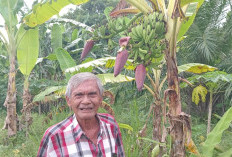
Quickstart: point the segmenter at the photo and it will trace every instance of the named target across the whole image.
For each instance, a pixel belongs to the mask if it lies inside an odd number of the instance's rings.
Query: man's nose
[[[83,103],[87,104],[91,102],[88,96],[89,95],[84,95],[83,100],[82,98],[82,103]]]

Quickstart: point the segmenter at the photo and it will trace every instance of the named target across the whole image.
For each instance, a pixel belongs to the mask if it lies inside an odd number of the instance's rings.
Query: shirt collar
[[[76,142],[80,139],[83,134],[84,136],[84,133],[77,120],[75,114],[73,114],[72,129],[73,135],[75,139]],[[104,124],[102,120],[101,119],[97,113],[96,116],[99,122],[100,126],[100,132],[99,137],[102,137],[104,134]]]

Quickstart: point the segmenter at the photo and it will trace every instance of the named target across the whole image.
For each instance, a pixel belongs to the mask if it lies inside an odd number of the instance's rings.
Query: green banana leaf
[[[225,130],[228,129],[229,126],[232,120],[232,107],[229,109],[228,109],[226,113],[225,113],[221,119],[214,128],[208,135],[206,140],[202,146],[202,155],[205,157],[212,157],[213,155],[213,151],[215,146],[221,142],[222,135]],[[230,152],[226,152],[231,154],[231,149]]]
[[[66,86],[52,86],[54,87],[49,87],[44,91],[40,93],[34,97],[33,102],[43,101],[45,98],[45,96],[47,96],[51,94],[60,90],[62,90],[66,89]]]
[[[186,64],[178,66],[178,71],[179,73],[184,72],[191,72],[197,74],[208,72],[217,70],[217,68],[215,67],[210,66],[205,64],[197,63],[189,63],[187,64]]]
[[[221,71],[215,71],[213,72],[209,72],[201,75],[197,75],[190,78],[193,78],[190,80],[194,80],[194,83],[196,80],[196,82],[200,80],[204,80],[204,82],[210,82],[217,83],[222,82],[226,82],[230,83],[228,82],[232,81],[232,74],[229,74],[225,72]]]
[[[195,12],[192,12],[192,16],[186,18],[188,19],[184,20],[184,22],[181,22],[180,29],[179,27],[179,32],[177,37],[177,41],[179,41],[185,34],[189,29],[193,22],[196,16],[196,14],[198,10],[201,6],[203,4],[204,0],[182,0],[181,2],[181,6],[182,8],[185,7],[191,3],[197,2],[198,3]]]
[[[102,66],[106,64],[107,64],[108,61],[111,61],[116,59],[116,57],[104,57],[106,58],[102,58],[90,61],[86,63],[81,64],[76,66],[74,66],[65,70],[66,73],[70,72],[70,73],[74,72],[78,72],[80,69],[92,67]]]
[[[11,27],[16,26],[17,22],[18,23],[16,15],[19,10],[23,5],[23,0],[0,0],[0,13],[3,17],[7,26],[9,27],[7,28],[13,28]]]
[[[221,83],[228,83],[232,81],[232,74],[229,74],[225,72],[221,71],[211,71],[213,72],[209,72],[199,75],[195,75],[187,78],[189,82],[193,84],[198,82],[200,81],[205,83],[208,87],[213,86],[217,86]],[[188,86],[186,83],[181,83],[181,88],[184,88]]]
[[[69,68],[65,70],[66,73],[71,72],[69,73],[76,72],[80,72],[78,71],[85,69],[86,67],[86,69],[90,67],[96,67],[105,65],[106,68],[111,68],[115,65],[115,61],[116,57],[106,57],[104,58],[103,58],[92,60],[88,62],[78,65],[74,67]],[[125,69],[132,70],[135,68],[131,66],[133,65],[128,65],[130,66],[125,66]],[[133,61],[129,59],[128,61],[127,59],[127,63],[129,64]]]
[[[19,68],[23,75],[29,76],[36,63],[38,57],[39,51],[39,35],[38,28],[34,28],[36,29],[31,29],[27,30],[22,38],[19,42],[19,45],[17,49],[17,58],[19,66]]]
[[[81,38],[77,38],[74,40],[65,47],[63,48],[67,50],[68,49],[72,47],[77,45],[79,42],[80,41],[84,40]],[[83,49],[82,47],[81,51]]]
[[[51,31],[51,45],[53,52],[55,52],[57,48],[62,48],[62,30],[59,24],[54,24]]]
[[[106,83],[115,83],[126,82],[133,81],[134,79],[134,78],[124,75],[119,74],[117,77],[116,76],[115,78],[113,73],[107,73],[103,74],[99,74],[97,75],[98,77],[101,81],[104,86]]]
[[[38,94],[34,97],[33,102],[41,101],[45,100],[45,97],[51,95],[51,94],[55,94],[56,96],[57,97],[53,96],[54,99],[57,99],[61,97],[59,96],[65,95],[66,86],[51,86],[53,87],[49,87],[44,91]],[[125,75],[119,75],[116,77],[113,76],[113,74],[105,73],[107,74],[99,74],[97,75],[102,82],[103,86],[104,85],[107,83],[118,83],[122,82],[131,81],[135,79]]]
[[[45,56],[44,59],[48,59],[52,61],[58,60],[57,59],[56,54],[54,53],[49,54],[46,58]]]
[[[130,125],[122,123],[118,123],[119,127],[125,129],[130,130],[128,131],[133,131],[133,129]]]
[[[38,25],[42,24],[47,21],[54,15],[58,14],[62,8],[70,4],[79,5],[88,2],[89,0],[53,0],[49,0],[51,1],[47,1],[44,3],[39,3],[34,6],[31,13],[24,18],[24,22],[30,27],[34,27]]]
[[[228,150],[227,151],[220,154],[219,155],[219,156],[224,157],[231,157],[232,155],[232,148]]]
[[[55,52],[57,58],[59,62],[61,70],[64,71],[68,68],[75,66],[76,64],[75,62],[68,52],[61,48],[58,48]]]
[[[56,18],[58,19],[54,19],[50,22],[53,22],[58,23],[56,22],[63,23],[71,23],[69,24],[74,25],[78,27],[81,27],[87,30],[88,31],[92,32],[92,28],[85,24],[74,20],[72,19],[60,18]]]

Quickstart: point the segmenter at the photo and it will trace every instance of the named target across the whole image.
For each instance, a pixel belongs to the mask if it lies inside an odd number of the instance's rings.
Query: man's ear
[[[100,99],[101,103],[102,105],[103,97],[102,95]]]
[[[70,99],[67,95],[66,97],[66,101],[69,107],[71,106],[70,101]]]

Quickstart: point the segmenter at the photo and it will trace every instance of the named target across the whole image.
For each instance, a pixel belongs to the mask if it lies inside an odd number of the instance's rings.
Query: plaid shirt
[[[75,114],[69,117],[63,121],[47,129],[42,139],[37,156],[38,157],[79,157],[115,157],[113,156],[121,157],[125,156],[123,148],[123,145],[119,128],[113,116],[103,113],[98,113],[97,116],[99,120],[100,126],[100,131],[98,135],[97,144],[96,146],[92,143],[82,130],[76,119]]]

